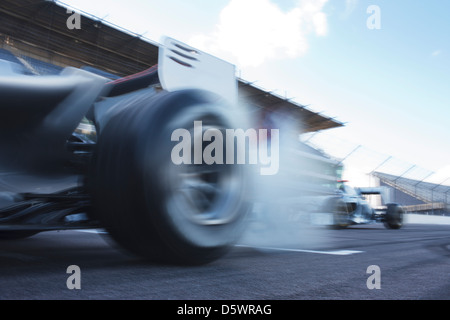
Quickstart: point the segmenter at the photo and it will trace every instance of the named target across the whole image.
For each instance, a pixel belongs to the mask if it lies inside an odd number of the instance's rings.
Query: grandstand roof
[[[61,67],[69,66],[80,67],[86,66],[119,76],[124,76],[139,72],[157,64],[158,58],[158,44],[139,35],[106,22],[96,17],[83,13],[81,30],[67,28],[67,21],[70,16],[66,8],[53,1],[35,0],[1,0],[0,5],[0,45],[27,53],[29,59],[40,59]],[[301,123],[302,132],[310,132],[340,127],[342,123],[332,118],[314,112],[302,105],[259,88],[243,79],[239,79],[239,96],[244,99],[261,108],[269,110],[286,110]]]

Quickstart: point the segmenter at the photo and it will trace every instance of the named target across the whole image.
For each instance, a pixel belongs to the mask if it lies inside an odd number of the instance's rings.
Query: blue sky
[[[450,176],[450,19],[450,1],[436,0],[423,1],[413,0],[175,0],[95,0],[64,0],[63,2],[98,16],[158,42],[163,35],[171,36],[236,64],[242,79],[256,81],[256,85],[309,106],[313,111],[321,112],[347,124],[344,128],[330,130],[327,134],[412,163],[431,171],[439,172],[441,177]],[[366,11],[370,5],[376,5],[380,10],[381,29],[369,30],[366,22],[372,15]]]

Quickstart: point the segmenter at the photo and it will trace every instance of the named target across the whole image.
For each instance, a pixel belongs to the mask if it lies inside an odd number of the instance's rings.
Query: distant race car
[[[236,116],[234,103],[237,95],[237,83],[234,66],[167,37],[160,49],[158,65],[138,74],[113,81],[84,70],[67,67],[58,76],[33,76],[17,73],[14,64],[0,59],[0,239],[15,239],[28,237],[43,231],[71,229],[104,228],[122,247],[142,257],[165,262],[188,264],[207,263],[222,256],[243,232],[249,204],[246,198],[247,176],[243,166],[233,165],[177,164],[171,158],[174,145],[173,132],[178,129],[201,136],[206,129],[241,128],[242,116]],[[202,132],[196,132],[194,121],[202,121]],[[192,154],[203,145],[195,146],[191,140]]]
[[[332,197],[326,202],[324,211],[331,213],[332,217],[331,226],[335,228],[345,228],[351,225],[367,224],[377,222],[382,222],[387,229],[400,229],[403,225],[404,210],[401,205],[394,203],[388,203],[379,208],[374,209],[364,197],[365,195],[380,195],[384,201],[389,200],[385,193],[385,189],[380,187],[364,188],[354,188],[344,183],[347,181],[340,181],[340,186],[336,193],[336,196]]]

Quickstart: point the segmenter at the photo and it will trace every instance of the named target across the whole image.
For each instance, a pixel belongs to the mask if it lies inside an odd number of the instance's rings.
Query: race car
[[[249,184],[245,166],[174,163],[172,158],[174,144],[173,131],[181,129],[196,136],[212,129],[241,128],[244,117],[237,110],[237,83],[234,66],[171,38],[166,38],[160,47],[158,65],[138,74],[115,80],[109,79],[84,70],[68,67],[56,76],[35,76],[22,74],[18,65],[0,59],[0,239],[7,240],[26,238],[44,231],[95,228],[103,228],[123,248],[141,257],[155,261],[182,264],[203,264],[222,257],[242,233],[250,204],[246,196]],[[197,121],[202,121],[202,132],[196,132],[193,125]],[[192,141],[192,155],[206,146],[195,146]]]
[[[385,189],[381,187],[373,187],[353,188],[345,183],[349,181],[340,180],[338,182],[339,186],[335,196],[326,201],[324,211],[331,213],[331,222],[329,225],[337,229],[345,228],[351,225],[369,224],[379,222],[383,223],[386,228],[391,229],[400,229],[403,225],[403,217],[405,212],[401,205],[394,203],[388,203],[389,197]],[[368,195],[379,195],[385,205],[375,208],[364,198]]]

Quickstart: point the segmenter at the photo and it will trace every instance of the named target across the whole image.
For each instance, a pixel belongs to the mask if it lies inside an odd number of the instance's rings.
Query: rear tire
[[[388,229],[399,229],[403,226],[404,212],[403,208],[400,205],[396,204],[388,204],[384,222],[385,227]]]
[[[171,136],[175,129],[182,128],[194,133],[194,121],[202,121],[203,128],[215,128],[221,130],[228,128],[236,128],[237,122],[232,116],[229,108],[217,96],[194,90],[170,93],[141,93],[138,97],[122,102],[131,104],[110,120],[100,134],[94,167],[93,190],[95,213],[103,226],[118,243],[128,250],[142,257],[155,261],[182,264],[201,264],[210,262],[224,255],[243,231],[249,206],[246,199],[247,183],[245,167],[236,165],[174,164],[171,157],[172,148],[179,142],[171,142]]]

